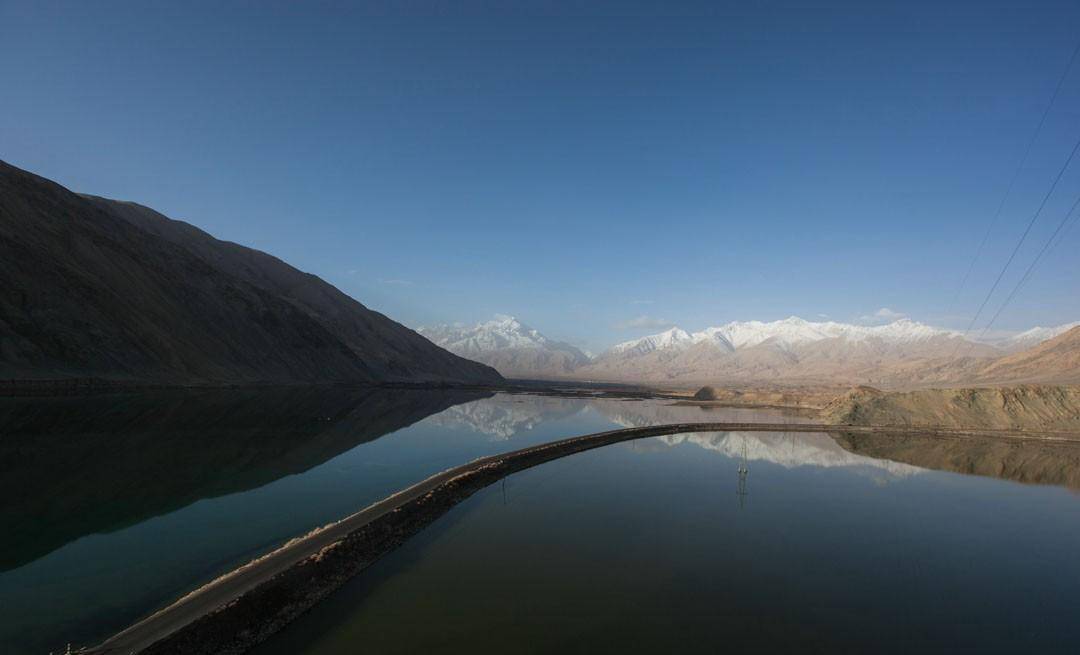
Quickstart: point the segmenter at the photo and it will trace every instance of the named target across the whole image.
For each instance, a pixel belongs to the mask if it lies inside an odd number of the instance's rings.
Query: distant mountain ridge
[[[0,379],[92,377],[172,384],[205,383],[381,383],[385,382],[498,383],[502,379],[494,369],[446,352],[411,330],[367,308],[324,281],[257,250],[216,239],[197,228],[134,203],[78,195],[50,181],[0,161],[0,278],[5,282],[0,298]]]
[[[830,322],[813,322],[793,317],[773,322],[735,322],[693,333],[674,327],[662,333],[619,344],[576,372],[579,376],[599,380],[689,384],[707,381],[722,383],[870,383],[893,387],[980,382],[1045,381],[1068,382],[1080,379],[1080,366],[1063,353],[1080,351],[1080,342],[1061,344],[1051,356],[1024,359],[1024,353],[1037,351],[1047,340],[1064,339],[1073,324],[1051,328],[1035,328],[990,345],[963,338],[961,333],[902,319],[884,325],[868,326]]]
[[[618,382],[693,385],[699,383],[846,383],[903,386],[991,381],[998,374],[1003,382],[1019,380],[1064,381],[1080,377],[1048,356],[1023,364],[1005,365],[1047,340],[1066,333],[1070,326],[1039,327],[993,343],[975,342],[952,330],[938,328],[905,318],[882,325],[870,326],[829,321],[812,322],[794,316],[778,321],[738,321],[692,333],[677,327],[616,345],[593,358],[570,346],[552,341],[512,317],[503,317],[471,327],[447,326],[420,329],[421,333],[460,355],[490,364],[505,374],[520,378],[533,377]],[[991,366],[1007,356],[1015,356],[998,367]],[[1067,344],[1054,353],[1062,362],[1060,350],[1073,347]]]
[[[709,343],[729,352],[771,341],[779,346],[789,346],[834,338],[844,338],[857,341],[876,338],[886,341],[909,343],[927,340],[939,336],[960,336],[956,332],[932,327],[907,319],[901,319],[885,325],[875,326],[864,326],[832,322],[812,322],[793,316],[786,319],[770,322],[753,321],[729,323],[719,327],[712,327],[691,334],[675,326],[665,332],[618,344],[608,352],[618,354],[629,352],[643,354],[656,349],[686,347],[699,343]]]
[[[963,339],[959,333],[904,319],[877,327],[831,322],[812,322],[793,316],[786,319],[769,322],[754,321],[734,322],[692,333],[675,327],[665,332],[618,344],[575,372],[579,376],[597,380],[692,384],[700,382],[734,383],[816,383],[883,382],[882,378],[897,370],[917,369],[920,364],[957,355],[967,358],[990,358],[1002,354],[996,348]]]
[[[1058,382],[1073,384],[1080,384],[1080,323],[1071,328],[1039,343],[1028,349],[1013,353],[989,363],[976,374],[977,381],[990,382],[1002,379],[1019,382],[1038,382],[1049,378]]]
[[[456,354],[491,366],[507,377],[566,377],[579,367],[589,363],[590,357],[572,345],[550,339],[511,316],[497,315],[494,319],[471,326],[453,325],[440,325],[418,328],[418,332],[436,344]]]
[[[1054,338],[1080,326],[1080,321],[1052,327],[1046,327],[1038,326],[1015,335],[1006,339],[998,345],[1003,348],[1015,351],[1032,347]]]

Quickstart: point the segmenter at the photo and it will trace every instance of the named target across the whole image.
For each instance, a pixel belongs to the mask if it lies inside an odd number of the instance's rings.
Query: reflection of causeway
[[[709,408],[673,405],[669,400],[626,400],[569,398],[553,396],[532,396],[500,393],[488,398],[455,406],[429,419],[429,423],[449,428],[463,428],[504,441],[541,424],[563,419],[584,413],[594,412],[621,426],[638,427],[660,424],[695,422],[737,422],[751,420],[770,422],[782,422],[791,419],[791,415],[778,410],[730,408]]]
[[[444,427],[462,427],[503,441],[543,423],[590,412],[596,412],[615,424],[625,427],[643,427],[659,424],[755,420],[765,422],[805,421],[778,410],[750,410],[739,408],[703,408],[698,406],[676,405],[666,400],[569,399],[556,397],[498,394],[490,398],[455,406],[428,420]],[[797,436],[777,433],[691,433],[654,438],[658,442],[671,447],[687,443],[737,459],[745,455],[748,460],[768,461],[787,468],[803,466],[832,467],[864,467],[884,471],[889,477],[904,477],[918,472],[919,468],[854,454],[845,450],[826,434],[801,434]]]
[[[804,466],[845,467],[883,479],[905,478],[927,468],[1006,479],[1019,482],[1058,485],[1080,490],[1080,446],[1075,443],[1024,441],[986,437],[967,439],[901,434],[850,434],[839,431],[834,434],[749,433],[737,436],[747,441],[747,461],[766,461],[788,468]],[[667,423],[760,421],[774,423],[807,421],[806,417],[795,417],[781,410],[682,406],[663,400],[574,399],[500,394],[453,408],[430,420],[465,426],[471,430],[504,440],[543,422],[594,411],[619,426],[636,427]],[[661,437],[649,441],[662,446],[689,444],[738,458],[742,448],[732,448],[731,433],[702,433]],[[635,442],[633,448],[648,448],[647,443]]]

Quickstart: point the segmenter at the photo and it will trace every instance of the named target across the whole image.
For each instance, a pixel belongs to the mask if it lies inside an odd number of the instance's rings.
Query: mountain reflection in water
[[[917,467],[1004,479],[1022,483],[1061,486],[1080,491],[1080,443],[1070,442],[999,438],[948,438],[903,434],[876,433],[870,434],[840,432],[834,436],[836,443],[857,456],[876,458],[906,463]]]
[[[1049,486],[1024,486],[996,478],[1069,484],[1076,451],[1068,445],[991,439],[945,439],[788,432],[704,432],[644,438],[584,452],[519,472],[472,496],[257,649],[260,655],[347,655],[361,648],[378,652],[713,652],[724,648],[738,652],[1073,652],[1078,637],[1076,587],[1080,574],[1073,555],[1080,544],[1080,503],[1066,490]],[[666,401],[566,400],[502,396],[458,406],[432,419],[449,428],[467,430],[509,448],[527,445],[550,421],[572,426],[596,419],[618,427],[689,421],[806,422],[806,417],[779,412],[678,406]]]
[[[483,393],[329,388],[188,391],[32,399],[0,399],[0,517],[8,535],[0,546],[0,571],[17,567],[83,535],[115,530],[208,498],[258,487],[288,475],[304,472],[358,445],[407,426],[455,404],[489,396]]]
[[[827,434],[811,433],[711,433],[674,435],[653,438],[670,446],[686,442],[733,457],[742,457],[744,448],[749,459],[772,462],[785,467],[806,466],[829,467],[841,466],[880,472],[887,478],[907,477],[929,469],[1080,489],[1080,444],[986,437],[961,439],[903,434],[861,434],[839,432]],[[491,398],[454,406],[430,420],[441,425],[463,427],[497,440],[507,440],[548,422],[591,413],[599,415],[621,427],[633,427],[682,422],[820,422],[805,412],[794,413],[779,409],[768,409],[683,405],[665,401],[639,401],[596,398],[585,400],[551,397],[498,394]],[[631,447],[648,447],[639,441]]]
[[[462,392],[321,388],[168,391],[59,398],[0,398],[0,515],[8,534],[0,548],[0,639],[6,654],[37,653],[99,640],[190,589],[289,538],[347,514],[435,472],[480,457],[570,436],[619,428],[681,422],[808,422],[808,415],[780,410],[677,405],[667,400],[632,400]],[[1080,449],[1066,444],[988,440],[947,440],[913,436],[776,433],[700,433],[644,439],[616,446],[625,453],[697,449],[728,460],[773,464],[796,473],[848,472],[880,483],[921,479],[926,468],[1076,488],[1080,479]],[[750,474],[750,488],[759,490],[763,467]]]

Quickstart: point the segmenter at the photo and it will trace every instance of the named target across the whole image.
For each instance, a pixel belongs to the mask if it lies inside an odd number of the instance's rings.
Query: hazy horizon
[[[964,330],[1080,134],[1080,64],[1072,68],[964,290],[960,284],[1076,45],[1080,4],[1041,1],[1032,4],[841,3],[811,10],[779,2],[725,9],[683,4],[676,15],[647,3],[590,4],[571,21],[543,11],[458,7],[428,12],[374,4],[367,10],[266,5],[257,12],[235,7],[5,3],[0,9],[0,70],[16,89],[0,110],[0,158],[80,192],[138,202],[226,239],[258,248],[324,278],[366,305],[412,327],[514,315],[549,336],[593,350],[677,325],[691,331],[736,320],[806,319],[871,324],[902,316],[931,325]],[[1032,277],[992,328],[1004,333],[1080,320],[1080,270],[1075,265],[1080,230],[1069,229],[1043,258]],[[980,332],[1067,212],[1080,188],[1080,162],[1069,167],[974,329]]]

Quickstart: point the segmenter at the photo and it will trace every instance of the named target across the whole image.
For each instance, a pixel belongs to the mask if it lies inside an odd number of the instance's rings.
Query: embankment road
[[[692,432],[838,432],[915,434],[957,438],[986,437],[1080,442],[1080,434],[883,426],[848,426],[807,423],[681,423],[615,430],[569,438],[478,459],[436,474],[340,520],[303,535],[197,589],[85,652],[97,654],[163,653],[241,653],[260,642],[473,493],[513,473],[569,455],[620,442],[649,437]]]

